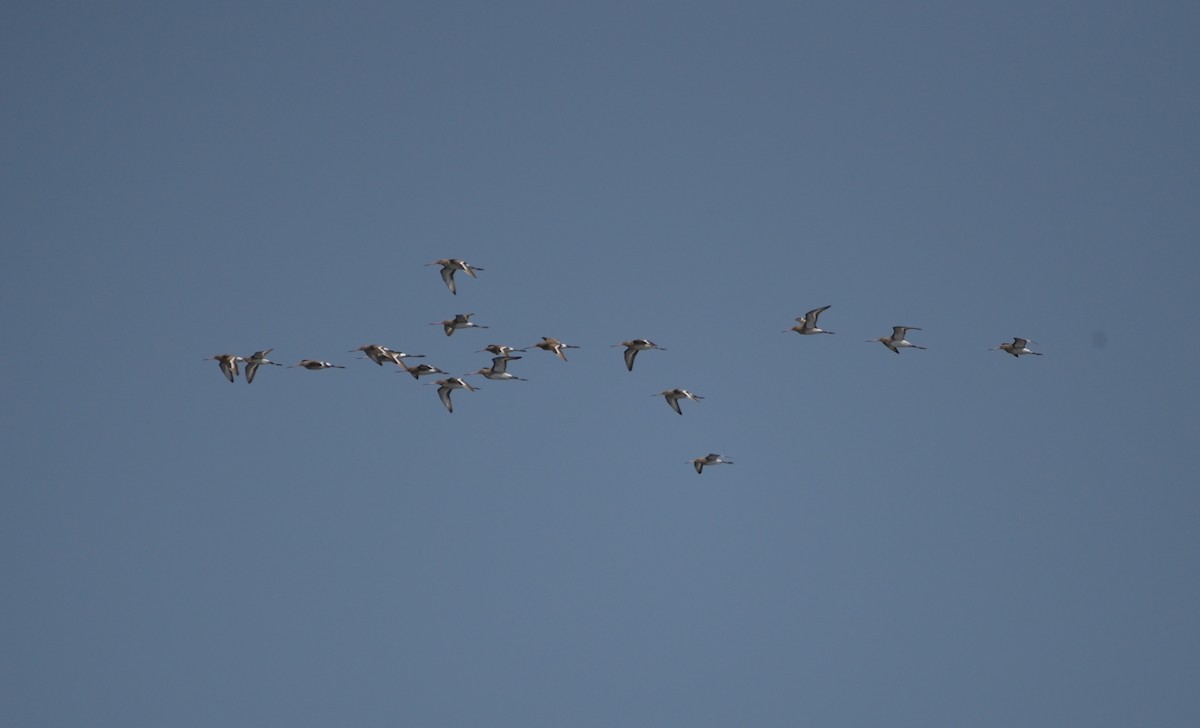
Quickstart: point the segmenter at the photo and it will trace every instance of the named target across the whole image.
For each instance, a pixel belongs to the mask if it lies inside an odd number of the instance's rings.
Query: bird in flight
[[[461,270],[465,272],[473,278],[476,278],[476,272],[484,269],[472,266],[462,259],[440,259],[431,263],[426,266],[441,265],[440,273],[444,282],[452,294],[456,295],[456,286],[454,276],[455,272]]]
[[[913,344],[906,340],[906,332],[912,330],[921,330],[920,328],[907,326],[894,326],[892,335],[888,337],[883,337],[867,341],[871,343],[878,341],[894,352],[899,354],[899,348],[909,348],[926,349],[926,347]]]
[[[549,337],[542,337],[542,341],[529,346],[536,347],[555,354],[559,358],[565,362],[567,359],[563,350],[570,348],[581,348],[575,345],[565,344],[555,338]]]
[[[1042,355],[1041,353],[1030,350],[1028,347],[1030,340],[1023,338],[1017,337],[1010,343],[1003,343],[991,350],[1002,350],[1016,357],[1024,355]]]
[[[317,360],[305,359],[289,368],[301,367],[311,371],[333,368],[345,368],[345,366],[333,364],[329,362]]]
[[[714,453],[709,453],[708,455],[696,458],[691,461],[697,473],[700,474],[705,466],[713,466],[721,464],[734,464],[733,461],[724,456]]]
[[[471,373],[474,375],[480,375],[492,380],[511,380],[528,381],[506,371],[508,361],[521,359],[523,357],[502,355],[494,357],[492,361],[492,366],[483,368]]]
[[[273,349],[267,349],[258,351],[249,357],[243,358],[245,365],[244,373],[247,384],[253,383],[258,368],[262,365],[266,365],[283,366],[266,358]]]
[[[820,314],[832,306],[827,305],[810,311],[803,316],[795,318],[798,324],[783,332],[785,333],[793,331],[803,335],[826,334],[834,334],[835,332],[824,330],[817,327],[817,321]]]
[[[653,396],[663,396],[670,407],[678,414],[682,415],[679,400],[686,399],[698,401],[704,398],[694,394],[685,389],[675,389],[665,390]]]
[[[456,330],[468,328],[488,328],[488,326],[478,324],[470,321],[470,317],[475,316],[475,313],[456,314],[453,319],[436,322],[431,322],[431,325],[442,325],[446,336],[451,336]]]
[[[242,357],[230,354],[220,354],[210,357],[206,360],[217,360],[221,371],[229,382],[233,383],[239,373],[238,363],[246,360]]]
[[[628,370],[632,371],[635,358],[639,351],[654,349],[666,351],[666,349],[646,339],[632,339],[634,340],[625,341],[611,347],[612,348],[622,346],[626,347],[624,354],[624,360]]]
[[[452,377],[445,379],[436,381],[435,384],[439,385],[437,392],[441,400],[448,412],[453,413],[453,408],[450,393],[455,389],[465,389],[473,392],[477,390],[463,379],[458,377]]]

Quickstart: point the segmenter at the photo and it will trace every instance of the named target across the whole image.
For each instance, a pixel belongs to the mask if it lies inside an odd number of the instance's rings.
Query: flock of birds
[[[508,362],[523,359],[512,354],[536,348],[549,352],[567,362],[566,350],[580,347],[542,336],[541,341],[519,348],[501,344],[490,344],[480,351],[493,354],[491,366],[482,368],[460,377],[450,376],[435,380],[438,396],[448,412],[453,413],[452,392],[457,389],[477,391],[464,377],[477,375],[495,381],[526,380],[507,371]],[[393,364],[416,379],[437,374],[448,375],[446,371],[425,363],[410,365],[406,360],[426,356],[394,350],[380,344],[363,344],[348,353],[359,352],[377,365]],[[273,349],[264,349],[247,356],[220,353],[205,360],[216,360],[228,382],[235,382],[240,373],[239,366],[243,364],[246,383],[252,383],[261,366],[284,366],[267,358]],[[481,269],[455,257],[426,264],[440,266],[440,275],[450,292],[456,295],[455,273],[461,271],[474,278]],[[818,326],[819,316],[831,307],[827,305],[810,311],[794,320],[798,323],[782,333],[794,332],[802,335],[835,334]],[[907,332],[922,330],[912,326],[894,326],[891,335],[866,341],[879,342],[898,355],[903,348],[926,349],[907,340]],[[638,338],[611,345],[625,348],[623,356],[627,370],[632,371],[638,352],[666,349],[649,340]],[[442,326],[446,337],[461,329],[489,328],[470,320],[474,313],[456,314],[452,319],[430,323]],[[681,400],[699,401],[704,398],[685,389],[675,388],[658,393],[677,414],[682,415]],[[1017,357],[1042,354],[1029,349],[1030,339],[1017,337],[993,348]],[[698,475],[707,466],[733,464],[732,460],[715,452],[690,460]],[[304,359],[289,367],[316,370],[346,367],[323,360]]]

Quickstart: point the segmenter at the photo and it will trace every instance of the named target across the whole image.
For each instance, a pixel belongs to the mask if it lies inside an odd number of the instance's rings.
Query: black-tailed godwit
[[[453,408],[450,393],[455,389],[465,389],[473,392],[477,390],[463,379],[458,377],[452,377],[442,380],[438,380],[434,383],[439,385],[437,392],[441,400],[448,412],[453,413]]]
[[[679,402],[682,398],[697,401],[703,399],[703,397],[696,395],[685,389],[674,388],[676,389],[665,390],[653,396],[663,396],[670,407],[678,414],[683,415]]]
[[[728,459],[724,456],[714,453],[709,453],[708,455],[696,458],[691,461],[697,473],[700,474],[705,466],[713,466],[721,464],[734,464],[732,460]]]
[[[456,286],[454,276],[455,272],[460,270],[464,271],[473,278],[476,278],[476,271],[484,270],[481,268],[474,267],[460,259],[440,259],[426,266],[440,265],[441,269],[440,273],[444,282],[452,294],[456,294]]]
[[[1012,343],[1003,343],[991,350],[1002,350],[1016,357],[1027,355],[1042,355],[1041,353],[1030,350],[1028,347],[1030,340],[1024,338],[1016,337]]]
[[[431,325],[442,325],[446,336],[451,336],[457,329],[472,328],[488,328],[488,326],[480,325],[470,321],[470,317],[475,316],[474,312],[465,314],[456,314],[454,319],[437,322],[431,322]]]
[[[333,368],[346,368],[343,366],[330,363],[330,362],[318,360],[305,359],[300,361],[297,365],[293,365],[289,368],[301,367],[311,371]]]
[[[621,346],[627,347],[624,353],[624,360],[628,370],[632,371],[637,352],[653,349],[666,351],[666,349],[646,339],[634,339],[609,347],[613,348]]]
[[[239,373],[238,362],[244,361],[244,358],[236,355],[228,354],[219,354],[208,358],[204,361],[213,360],[218,361],[220,369],[229,382],[233,383]]]
[[[567,358],[564,352],[565,349],[574,348],[581,348],[575,345],[565,344],[558,340],[552,337],[542,337],[542,341],[531,345],[530,346],[539,348],[552,353],[565,362]]]
[[[267,349],[258,351],[249,357],[244,358],[245,368],[244,372],[246,381],[249,384],[253,382],[258,368],[263,365],[283,366],[266,358],[273,349]]]
[[[920,328],[908,326],[894,326],[892,335],[888,337],[883,337],[867,341],[871,343],[878,341],[894,352],[898,354],[901,348],[910,348],[925,349],[926,347],[913,344],[906,340],[906,332],[910,330],[921,330]]]
[[[802,335],[827,334],[834,334],[835,332],[825,330],[818,328],[817,321],[820,314],[832,306],[827,305],[807,312],[804,316],[795,318],[798,324],[783,332],[785,333],[793,331]]]

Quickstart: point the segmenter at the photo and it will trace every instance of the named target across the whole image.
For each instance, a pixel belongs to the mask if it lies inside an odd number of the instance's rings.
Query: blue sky
[[[0,655],[4,725],[574,726],[653,725],[1127,726],[1195,723],[1200,650],[1197,340],[1191,334],[1198,293],[1196,10],[1182,3],[661,3],[210,3],[199,5],[57,3],[9,7],[0,28],[3,356]],[[578,345],[567,364],[536,350],[509,368],[530,382],[483,382],[446,414],[434,389],[346,352],[371,341],[416,353],[458,375],[488,365],[485,343],[531,344],[544,335]],[[250,386],[226,383],[209,355],[269,348],[284,364],[317,357],[348,366],[324,372],[269,368]],[[451,296],[428,261],[458,256],[485,270]],[[900,324],[922,327],[902,356],[867,342]],[[827,304],[824,337],[780,333],[807,310]],[[660,343],[627,373],[614,343],[637,336]],[[467,312],[490,329],[446,336],[429,323]],[[651,394],[675,386],[705,396],[676,415]],[[988,347],[1027,336],[1045,356],[1015,359]],[[737,461],[696,475],[687,461],[713,450]]]

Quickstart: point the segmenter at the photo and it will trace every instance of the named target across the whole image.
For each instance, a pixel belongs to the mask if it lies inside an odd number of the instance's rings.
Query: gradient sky
[[[1180,726],[1200,721],[1200,397],[1193,315],[1200,301],[1197,7],[1187,3],[1048,2],[264,3],[10,3],[0,25],[2,405],[0,540],[0,724],[7,726],[835,726]],[[536,349],[509,367],[529,382],[483,382],[447,415],[433,388],[346,352],[370,341],[417,353],[458,375],[488,365],[485,343],[531,344],[544,335],[579,345],[566,364]],[[208,356],[270,347],[276,360],[331,359],[346,370],[264,369],[253,385],[227,383]],[[428,261],[453,255],[484,269],[451,296]],[[923,328],[909,338],[929,349],[894,355],[875,342],[898,323]],[[825,304],[827,336],[784,334],[795,316]],[[637,336],[660,343],[627,373],[614,343]],[[674,386],[704,395],[677,416],[651,394]],[[431,323],[463,311],[490,329],[445,336]],[[1041,358],[987,350],[1017,335],[1034,339]],[[686,461],[713,450],[737,461],[697,475]]]

